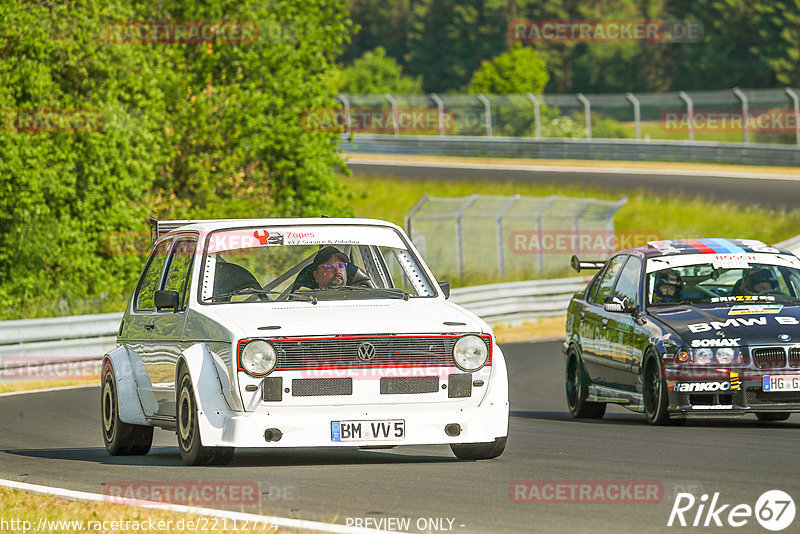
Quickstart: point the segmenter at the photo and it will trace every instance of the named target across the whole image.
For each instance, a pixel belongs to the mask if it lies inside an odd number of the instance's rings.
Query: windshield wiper
[[[202,300],[207,301],[222,298],[245,295],[253,295],[270,294],[283,295],[283,293],[278,291],[267,290],[251,288],[243,288],[236,291],[214,295]],[[294,298],[298,300],[312,302],[312,304],[317,304],[317,300],[315,296],[299,293],[287,293],[287,299]]]
[[[339,286],[330,286],[324,289],[317,288],[303,291],[312,291],[317,292],[331,290],[345,290],[368,291],[379,291],[384,292],[407,301],[409,298],[410,294],[399,288],[391,288],[369,287],[353,285],[341,285]]]

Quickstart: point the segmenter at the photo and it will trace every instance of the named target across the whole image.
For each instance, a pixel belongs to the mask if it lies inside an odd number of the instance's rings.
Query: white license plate
[[[367,440],[372,441],[390,441],[403,440],[405,436],[405,424],[404,420],[358,420],[354,421],[331,421],[331,441],[338,442]]]
[[[796,391],[800,391],[800,376],[788,375],[766,375],[762,377],[762,391],[767,392]]]

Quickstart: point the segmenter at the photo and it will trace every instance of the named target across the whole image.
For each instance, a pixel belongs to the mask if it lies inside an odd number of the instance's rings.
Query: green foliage
[[[138,254],[121,254],[109,245],[123,235],[144,233],[146,217],[226,217],[347,215],[346,195],[334,176],[335,168],[343,169],[333,134],[304,130],[301,121],[304,110],[332,107],[339,80],[334,62],[351,27],[342,0],[207,1],[200,4],[169,0],[154,5],[143,0],[76,0],[62,5],[31,0],[11,0],[0,4],[0,226],[0,316],[7,318],[75,312],[111,311],[97,308],[97,301],[117,302],[126,297],[145,259]],[[107,38],[104,32],[107,22],[155,20],[192,21],[254,21],[260,31],[257,40],[242,43],[206,42],[201,44],[119,43]],[[18,110],[54,110],[63,117],[80,110],[103,119],[93,127],[76,129],[70,126],[28,132],[19,127]]]
[[[529,48],[516,47],[510,51],[499,55],[491,60],[483,61],[479,70],[474,73],[469,85],[469,92],[474,94],[481,93],[506,94],[523,94],[528,93],[541,94],[549,79],[545,63],[535,51]]]
[[[417,94],[422,92],[422,84],[420,78],[413,78],[403,75],[403,69],[394,59],[387,57],[384,47],[379,47],[372,51],[366,52],[351,65],[343,71],[343,83],[341,91],[347,93],[364,93],[381,94],[385,93],[404,94]]]

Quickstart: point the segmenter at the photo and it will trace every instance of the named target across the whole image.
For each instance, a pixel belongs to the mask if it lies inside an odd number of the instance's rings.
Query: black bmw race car
[[[752,412],[762,421],[786,420],[792,412],[800,412],[800,259],[790,253],[753,240],[685,239],[650,242],[648,246],[620,251],[605,262],[584,262],[573,256],[572,265],[577,270],[592,268],[600,269],[584,291],[574,294],[569,306],[566,323],[567,338],[562,349],[566,359],[566,398],[572,416],[580,418],[602,418],[608,403],[619,404],[631,410],[644,413],[651,424],[680,424],[689,416],[741,415]]]

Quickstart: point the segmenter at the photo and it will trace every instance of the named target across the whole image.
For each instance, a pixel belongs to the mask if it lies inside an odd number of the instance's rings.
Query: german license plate
[[[788,375],[766,375],[762,377],[762,391],[767,392],[796,391],[800,391],[800,376]]]
[[[353,420],[349,421],[331,421],[331,438],[333,442],[340,442],[366,440],[375,441],[390,441],[403,440],[405,436],[405,424],[404,420]]]

